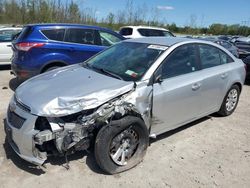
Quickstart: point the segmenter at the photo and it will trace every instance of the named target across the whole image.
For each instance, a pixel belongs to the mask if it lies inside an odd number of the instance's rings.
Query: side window
[[[0,34],[0,42],[11,42],[12,40],[12,35],[8,34]]]
[[[132,35],[133,31],[133,29],[131,28],[122,28],[119,33],[124,36],[127,36]]]
[[[149,36],[147,37],[152,36],[165,36],[162,30],[150,29],[138,29],[138,32],[143,36]]]
[[[174,37],[174,36],[171,32],[165,31],[163,31],[164,36],[170,37]]]
[[[163,79],[181,75],[193,72],[198,70],[196,47],[195,45],[190,44],[188,45],[184,45],[179,47],[172,52],[164,61],[161,68],[162,70],[162,77]]]
[[[101,40],[101,45],[104,46],[110,46],[116,43],[121,41],[121,39],[114,35],[110,33],[103,31],[99,31],[100,36]]]
[[[202,67],[203,68],[208,68],[228,63],[233,62],[233,59],[227,54],[220,49],[217,48],[209,45],[199,45],[200,56]]]
[[[220,53],[221,64],[224,64],[233,62],[233,60],[229,55],[224,52],[220,50],[219,54]]]
[[[67,42],[77,43],[82,44],[86,44],[95,45],[96,43],[95,31],[91,29],[85,29],[71,28],[73,29],[68,29],[66,33],[65,40]]]
[[[0,42],[11,42],[13,38],[13,36],[17,34],[17,33],[21,31],[19,30],[4,30],[0,31]]]
[[[205,45],[201,44],[197,46],[199,46],[200,56],[202,68],[208,68],[220,65],[221,63],[220,54],[220,50],[217,48],[209,45]]]
[[[41,30],[41,31],[48,39],[53,40],[59,41],[63,41],[65,32],[65,29],[49,29],[47,30]]]

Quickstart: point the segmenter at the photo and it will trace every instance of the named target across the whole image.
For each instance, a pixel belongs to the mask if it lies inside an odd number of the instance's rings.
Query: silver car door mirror
[[[160,85],[163,81],[162,76],[160,75],[158,75],[155,79],[154,83],[159,83]]]

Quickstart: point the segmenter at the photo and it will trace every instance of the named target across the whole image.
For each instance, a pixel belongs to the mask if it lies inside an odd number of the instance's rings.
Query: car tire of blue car
[[[141,118],[133,116],[126,116],[120,119],[112,121],[107,125],[101,128],[97,135],[95,142],[95,157],[98,164],[100,168],[104,171],[109,174],[114,174],[122,172],[134,167],[142,161],[147,149],[149,142],[149,135],[148,130],[144,122]]]

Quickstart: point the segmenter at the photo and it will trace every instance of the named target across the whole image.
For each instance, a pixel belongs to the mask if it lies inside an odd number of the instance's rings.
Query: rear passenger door
[[[106,48],[104,47],[99,45],[100,41],[97,31],[92,29],[76,28],[71,28],[67,29],[64,41],[66,42],[66,47],[70,56],[72,56],[73,62],[71,63],[77,63],[82,62],[86,60],[104,49]]]
[[[233,61],[230,56],[229,56],[219,48],[210,45],[202,44],[198,44],[201,66],[202,67],[203,79],[201,93],[203,99],[201,103],[201,111],[205,114],[216,111],[220,106],[224,97],[226,88],[228,83],[229,76],[230,70],[229,63]]]

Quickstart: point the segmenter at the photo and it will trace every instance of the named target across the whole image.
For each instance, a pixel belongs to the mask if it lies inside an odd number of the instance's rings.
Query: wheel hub
[[[229,110],[229,112],[233,110],[235,108],[238,98],[238,93],[236,89],[232,89],[228,94],[226,102],[226,108],[228,112]]]
[[[123,166],[127,164],[128,160],[132,157],[136,150],[138,145],[138,134],[132,128],[128,128],[119,134],[115,137],[113,139],[110,146],[110,156],[113,161],[117,164],[121,166]]]

